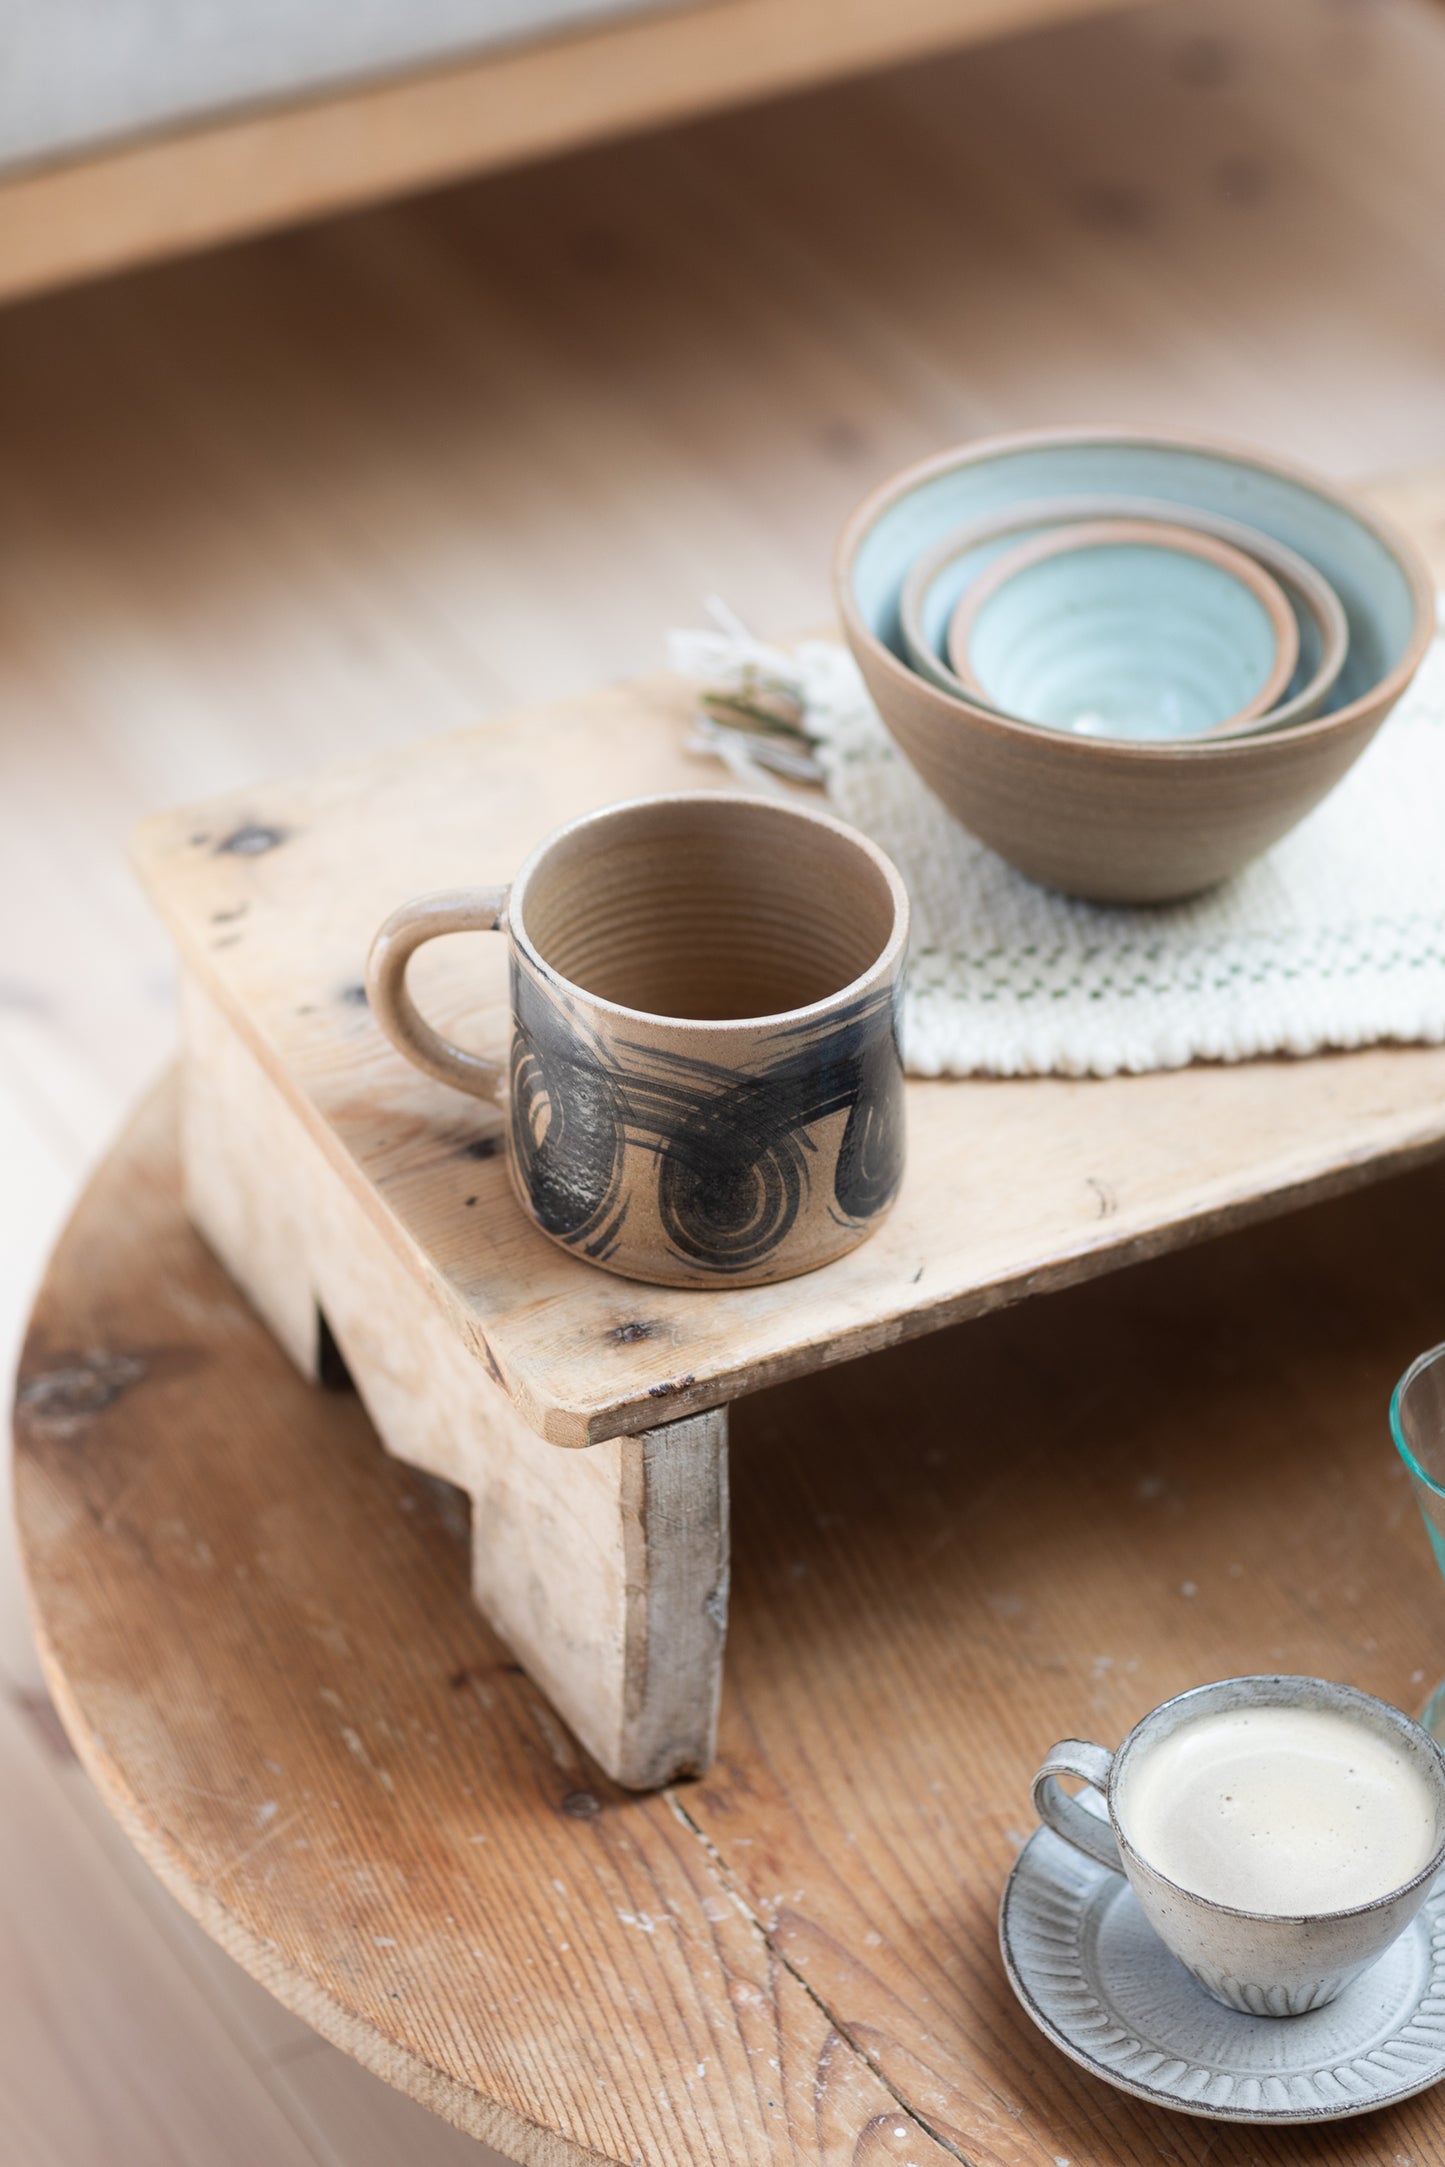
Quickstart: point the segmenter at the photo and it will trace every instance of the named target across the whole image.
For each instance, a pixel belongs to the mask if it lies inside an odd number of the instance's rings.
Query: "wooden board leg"
[[[182,982],[185,1035],[181,1105],[181,1151],[187,1213],[304,1375],[319,1380],[321,1335],[305,1225],[304,1192],[289,1180],[257,1180],[257,1168],[286,1166],[295,1156],[292,1116],[273,1091],[259,1089],[260,1071],[247,1050],[191,981]]]
[[[621,1441],[624,1524],[634,1549],[623,1741],[616,1777],[623,1783],[647,1789],[680,1775],[702,1775],[713,1757],[726,1630],[730,1571],[727,1412],[723,1407]]]
[[[646,1789],[705,1771],[713,1757],[725,1638],[729,1570],[727,1418],[723,1408],[577,1452],[562,1451],[520,1428],[505,1450],[493,1450],[473,1487],[473,1587],[477,1602],[611,1776],[629,1788]]]
[[[187,1058],[182,1129],[188,1206],[199,1228],[304,1373],[317,1378],[326,1326],[388,1451],[466,1490],[472,1502],[473,1592],[482,1610],[592,1755],[616,1781],[641,1790],[705,1770],[713,1755],[725,1636],[729,1560],[726,1409],[713,1410],[576,1451],[544,1441],[518,1413],[332,1167],[230,1024],[193,984],[186,997]]]

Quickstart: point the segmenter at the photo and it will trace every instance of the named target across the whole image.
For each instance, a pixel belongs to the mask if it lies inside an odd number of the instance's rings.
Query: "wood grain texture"
[[[382,1038],[359,991],[370,937],[395,903],[417,892],[508,878],[545,832],[588,807],[653,790],[731,785],[725,769],[687,753],[692,689],[662,677],[552,704],[498,723],[153,818],[138,833],[135,860],[190,972],[305,1126],[318,1157],[380,1224],[447,1324],[541,1435],[562,1446],[592,1444],[893,1343],[1445,1150],[1445,1050],[1407,1047],[1100,1080],[949,1080],[908,1085],[908,1165],[898,1203],[869,1241],[824,1269],[775,1287],[699,1292],[635,1287],[565,1254],[535,1230],[514,1200],[498,1141],[499,1113],[420,1074]],[[482,936],[433,943],[416,958],[420,1006],[450,1034],[497,1058],[507,1043],[505,958],[498,940]]]
[[[357,1401],[309,1387],[245,1306],[180,1214],[170,1097],[151,1103],[70,1227],[23,1362],[18,1417],[18,1492],[47,1673],[81,1757],[144,1856],[213,1936],[305,2020],[391,2082],[528,2167],[575,2161],[826,2161],[942,2167],[947,2156],[896,2101],[724,1890],[715,1862],[668,1798],[628,1799],[590,1764],[472,1608],[456,1501],[383,1455]],[[162,1708],[186,1740],[178,1752],[152,1728]],[[122,1631],[110,1599],[124,1588],[136,1611]],[[186,1477],[154,1448],[171,1435]],[[239,1682],[250,1681],[246,1714],[229,1705]]]
[[[314,2036],[309,2050],[291,2056],[272,2070],[269,2081],[317,2154],[319,2167],[506,2167],[500,2156],[362,2068],[359,2064]]]
[[[1131,420],[1253,438],[1345,478],[1409,467],[1384,501],[1445,559],[1445,299],[1438,209],[1445,172],[1445,10],[1426,1],[1158,0],[1153,4],[507,173],[473,185],[0,312],[0,915],[10,934],[0,981],[0,1340],[11,1349],[66,1201],[177,1038],[169,942],[123,865],[125,831],[146,812],[652,668],[660,634],[716,590],[766,635],[822,615],[832,539],[851,502],[886,471],[974,431],[1061,420]],[[155,1884],[143,1910],[107,1907],[102,1872],[67,1941],[97,2011],[125,2018],[162,1942],[186,1965],[118,2055],[73,2052],[73,1997],[58,1966],[45,2010],[64,2083],[30,2083],[50,2062],[27,2020],[0,2061],[0,2114],[50,2167],[95,2167],[98,2145],[150,2167],[187,2001],[208,2002],[275,2097],[287,2069],[307,2102],[306,2141],[332,2167],[453,2159],[469,2141],[436,2123],[427,2142],[375,2106],[380,2083],[322,2043],[294,2059],[299,2022],[265,2001]],[[106,1811],[69,1833],[90,1783],[70,1764],[64,1795],[7,1778],[0,1823],[23,1888],[41,1873],[24,1830],[48,1836],[43,1888],[92,1888],[84,1849]],[[11,1686],[38,1687],[9,1543],[0,1557],[0,1650]],[[195,2131],[184,2167],[210,2167],[249,2120],[237,2089],[236,2113]],[[1412,1579],[1430,1667],[1443,1614]],[[1025,2098],[1051,2060],[1042,2044],[1019,2050]],[[1416,2167],[1444,2149],[1424,2132]]]
[[[8,1697],[0,1706],[0,1789],[7,1837],[0,1863],[0,2092],[4,2101],[4,2157],[15,2167],[49,2167],[54,2160],[103,2160],[117,2167],[189,2167],[200,2158],[222,2167],[314,2167],[314,2156],[162,1940],[147,1934],[144,1909],[85,1828],[49,1767],[56,1750]]]
[[[973,431],[1064,419],[1132,421],[1247,436],[1347,477],[1445,455],[1438,361],[1445,323],[1433,205],[1441,186],[1445,16],[1422,0],[1337,9],[1308,0],[1163,1],[490,179],[475,186],[0,312],[3,803],[0,910],[27,930],[9,968],[0,1032],[8,1076],[82,1159],[95,1149],[175,1043],[167,947],[120,857],[126,830],[144,812],[652,668],[664,626],[691,621],[713,590],[769,635],[822,616],[832,540],[851,503],[882,473]]]
[[[259,1063],[199,987],[185,987],[186,1058],[180,1130],[188,1213],[305,1378],[326,1383],[339,1358],[389,1452],[461,1489],[471,1501],[472,1592],[492,1625],[614,1781],[647,1789],[708,1767],[713,1753],[726,1627],[728,1564],[727,1412],[723,1407],[562,1455],[524,1422],[488,1369],[451,1329],[376,1210],[338,1175]]]
[[[413,190],[594,140],[895,62],[913,55],[1093,11],[1125,0],[898,0],[883,10],[864,0],[712,0],[710,5],[654,13],[481,56],[474,60],[144,138],[0,181],[0,297],[12,296]]]
[[[685,1807],[729,1869],[732,1885],[847,2034],[968,2161],[1007,2161],[1030,2139],[1081,2167],[1136,2167],[1166,2159],[1257,2166],[1434,2159],[1445,2142],[1445,2102],[1437,2092],[1395,2117],[1308,2131],[1196,2126],[1129,2101],[1058,2062],[1011,2000],[992,1941],[1002,1881],[1031,1825],[1028,1782],[1050,1741],[1071,1734],[1113,1745],[1159,1699],[1212,1678],[1277,1669],[1345,1679],[1416,1711],[1445,1668],[1445,1598],[1385,1421],[1391,1386],[1412,1355],[1445,1332],[1439,1262],[1445,1176],[1434,1168],[769,1394],[734,1411],[734,1620],[717,1764]]]
[[[1409,1705],[1434,1681],[1445,1602],[1383,1419],[1392,1377],[1441,1328],[1437,1263],[1445,1174],[1429,1170],[758,1398],[736,1410],[737,1539],[734,1643],[717,1768],[707,1781],[642,1801],[613,1791],[558,1726],[468,1605],[466,1545],[437,1492],[381,1454],[356,1403],[306,1387],[183,1222],[164,1102],[149,1109],[103,1171],[55,1259],[24,1360],[18,1440],[19,1515],[48,1670],[76,1747],[144,1854],[206,1927],[292,2008],[395,2084],[520,2160],[970,2162],[980,2167],[1140,2167],[1164,2158],[1219,2167],[1356,2166],[1445,2146],[1438,2098],[1323,2131],[1238,2130],[1168,2118],[1098,2085],[1048,2050],[1010,1998],[993,1937],[999,1889],[1027,1825],[1028,1779],[1044,1745],[1071,1730],[1113,1741],[1154,1700],[1210,1676],[1276,1664],[1344,1677]]]

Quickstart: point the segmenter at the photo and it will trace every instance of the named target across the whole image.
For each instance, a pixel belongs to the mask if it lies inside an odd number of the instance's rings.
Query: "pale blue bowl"
[[[870,694],[903,753],[960,823],[1035,880],[1100,902],[1159,902],[1195,895],[1238,872],[1286,833],[1333,788],[1365,748],[1423,661],[1434,629],[1434,584],[1419,549],[1360,503],[1267,456],[1183,439],[1098,430],[1037,432],[964,446],[900,473],[864,500],[845,527],[836,557],[836,588],[845,634]],[[1284,728],[1167,742],[1084,738],[998,713],[984,703],[948,693],[913,666],[901,638],[899,603],[904,579],[917,558],[960,528],[1040,501],[1104,495],[1142,497],[1243,522],[1300,554],[1331,584],[1345,611],[1350,641],[1330,711]]]
[[[1115,493],[1197,508],[1241,521],[1283,542],[1315,566],[1335,590],[1347,614],[1349,653],[1329,705],[1337,711],[1366,696],[1405,659],[1417,634],[1419,597],[1399,541],[1349,503],[1299,474],[1244,452],[1128,434],[1069,431],[1003,438],[926,463],[877,491],[851,520],[840,553],[839,576],[850,611],[887,651],[907,662],[897,615],[902,583],[913,561],[952,531],[988,514],[1034,499]],[[956,584],[930,595],[928,631],[931,645],[978,560],[960,564]]]
[[[1348,628],[1342,605],[1319,571],[1277,539],[1223,516],[1147,498],[1105,495],[1072,501],[1087,509],[1087,517],[1181,523],[1240,550],[1260,564],[1284,591],[1296,620],[1298,664],[1282,698],[1255,727],[1275,729],[1310,720],[1342,703],[1335,690],[1348,651]],[[954,696],[966,690],[943,656],[948,626],[963,594],[1005,552],[1077,518],[1068,499],[1043,502],[1030,498],[1026,508],[1005,516],[1004,526],[981,536],[977,525],[950,534],[911,568],[900,594],[900,636],[908,663]]]
[[[1160,540],[1079,541],[1067,547],[1069,529],[1046,538],[1052,553],[1013,566],[1003,558],[993,576],[1000,581],[980,599],[968,633],[967,661],[953,649],[954,666],[995,708],[1013,717],[1085,736],[1160,741],[1183,741],[1258,716],[1289,680],[1297,643],[1284,595],[1276,592],[1288,639],[1282,655],[1280,629],[1257,593],[1222,564]]]

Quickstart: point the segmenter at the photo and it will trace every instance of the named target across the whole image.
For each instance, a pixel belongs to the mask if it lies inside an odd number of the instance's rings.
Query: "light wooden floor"
[[[1048,420],[1120,418],[1233,432],[1352,476],[1445,457],[1445,16],[1414,0],[1164,0],[1153,7],[686,130],[0,314],[0,1334],[9,1363],[34,1275],[77,1182],[174,1037],[169,960],[121,861],[130,821],[160,805],[655,664],[661,632],[717,591],[765,632],[824,614],[831,538],[850,502],[892,465],[975,431]],[[321,2045],[217,1954],[131,1860],[71,1760],[42,1698],[8,1543],[0,1571],[0,2094],[6,2167],[120,2167],[481,2162],[485,2155]]]

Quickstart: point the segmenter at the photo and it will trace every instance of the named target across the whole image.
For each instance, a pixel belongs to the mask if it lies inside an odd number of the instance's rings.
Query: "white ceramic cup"
[[[1221,1681],[1180,1694],[1144,1716],[1112,1755],[1103,1746],[1071,1738],[1052,1747],[1033,1781],[1033,1805],[1046,1826],[1100,1864],[1126,1876],[1145,1915],[1164,1943],[1213,1997],[1242,2012],[1264,2016],[1298,2015],[1331,2001],[1394,1942],[1416,1916],[1445,1857],[1445,1755],[1422,1727],[1385,1702],[1350,1686],[1302,1676],[1258,1676]],[[1335,1712],[1385,1735],[1424,1774],[1435,1803],[1435,1845],[1427,1862],[1412,1879],[1370,1902],[1346,1910],[1298,1915],[1243,1911],[1198,1895],[1166,1878],[1134,1844],[1118,1802],[1130,1759],[1197,1717],[1254,1707],[1319,1709]],[[1101,1795],[1108,1809],[1108,1821],[1059,1788],[1060,1775],[1082,1779]]]

